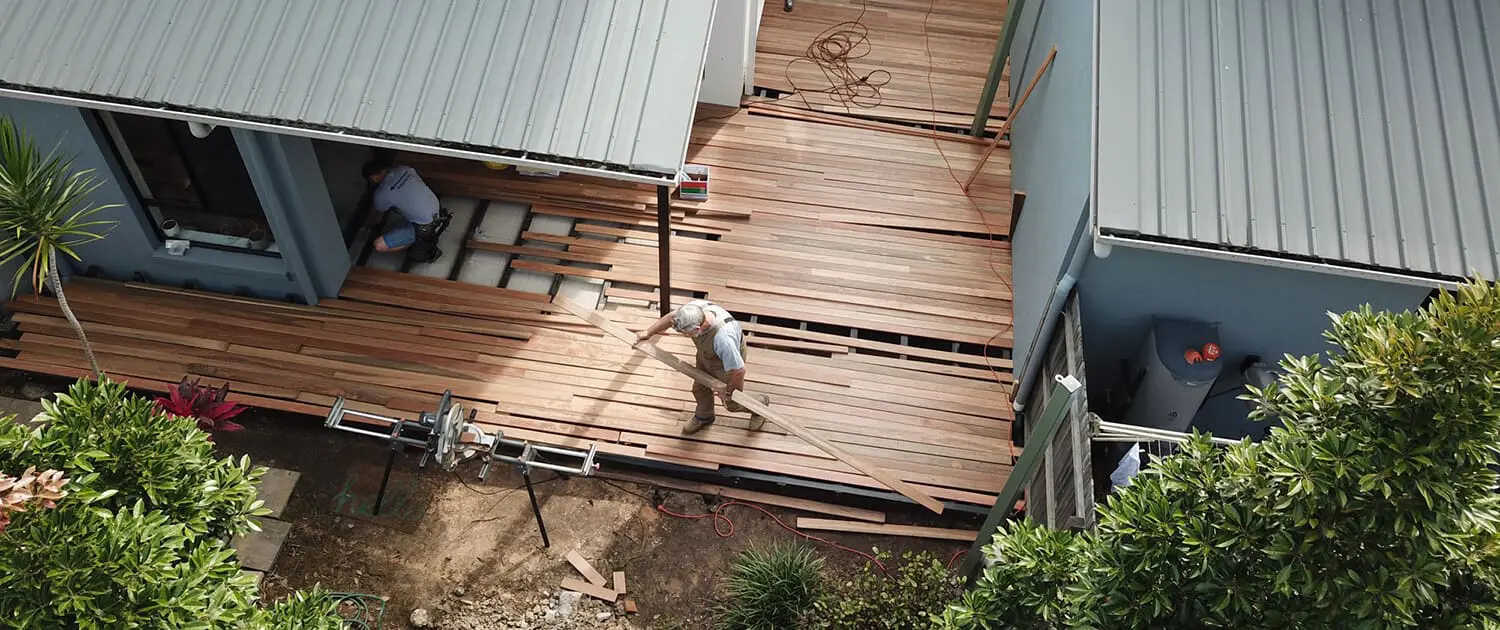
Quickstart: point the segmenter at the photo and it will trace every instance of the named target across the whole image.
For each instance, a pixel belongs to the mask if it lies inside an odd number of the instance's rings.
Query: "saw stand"
[[[417,420],[407,420],[349,409],[342,397],[337,398],[325,420],[325,427],[384,440],[390,447],[373,512],[379,514],[397,453],[406,446],[421,448],[424,452],[417,467],[424,468],[433,459],[442,470],[453,471],[458,464],[478,456],[482,464],[477,476],[484,481],[494,461],[514,465],[523,478],[545,549],[550,544],[531,476],[532,469],[550,470],[565,475],[590,476],[599,468],[596,462],[597,444],[590,444],[587,451],[538,445],[526,441],[506,439],[498,428],[492,435],[473,422],[473,410],[466,417],[462,405],[454,401],[450,390],[444,393],[435,412],[422,412]],[[544,461],[544,456],[554,456],[578,461],[571,466]]]

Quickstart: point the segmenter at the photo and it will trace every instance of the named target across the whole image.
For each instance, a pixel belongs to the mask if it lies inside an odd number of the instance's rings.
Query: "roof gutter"
[[[1243,262],[1280,268],[1334,275],[1358,279],[1431,288],[1456,289],[1462,284],[1457,281],[1326,263],[1301,260],[1266,254],[1232,251],[1205,246],[1199,246],[1100,233],[1096,230],[1094,239],[1096,255],[1105,257],[1112,246],[1118,246],[1236,262]]]
[[[339,132],[273,124],[240,119],[63,95],[13,89],[0,87],[0,98],[36,101],[88,109],[92,109],[178,120],[192,124],[215,125],[339,142],[477,161],[486,161],[533,169],[550,170],[654,186],[676,186],[676,174],[655,177],[639,174],[503,155]]]

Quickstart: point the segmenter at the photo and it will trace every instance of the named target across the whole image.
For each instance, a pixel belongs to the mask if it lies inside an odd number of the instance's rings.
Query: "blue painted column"
[[[305,302],[315,304],[319,297],[335,297],[352,265],[311,141],[301,137],[235,129],[233,134],[289,272]]]

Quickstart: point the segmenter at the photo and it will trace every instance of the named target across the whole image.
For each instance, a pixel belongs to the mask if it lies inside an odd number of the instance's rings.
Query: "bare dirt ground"
[[[320,584],[335,591],[388,596],[384,628],[408,628],[413,608],[431,611],[439,628],[523,628],[527,611],[540,615],[556,605],[560,579],[577,576],[563,555],[576,549],[608,578],[612,571],[626,571],[629,593],[641,611],[625,626],[617,607],[608,619],[571,627],[708,628],[719,579],[737,552],[752,546],[794,542],[797,538],[760,513],[743,507],[729,507],[735,533],[726,539],[717,536],[711,519],[689,520],[666,516],[653,507],[658,496],[668,508],[681,514],[703,514],[711,508],[709,498],[689,493],[657,493],[650,487],[593,478],[554,479],[550,473],[537,473],[537,492],[552,545],[543,549],[520,476],[512,469],[496,466],[484,483],[475,480],[476,463],[459,467],[463,477],[429,468],[418,472],[416,453],[398,455],[392,486],[402,488],[386,513],[417,513],[413,506],[425,497],[431,500],[421,520],[409,519],[412,532],[334,513],[339,500],[369,500],[388,452],[380,441],[325,429],[317,419],[247,411],[244,432],[215,436],[224,454],[246,454],[259,464],[299,471],[302,476],[283,517],[292,523],[291,533],[264,585],[266,597],[277,598],[288,590]],[[946,559],[963,547],[957,543],[828,533],[825,537],[859,550],[928,550]],[[833,576],[852,575],[865,560],[819,544]],[[351,499],[351,471],[356,471],[364,492]],[[591,619],[609,609],[592,606],[579,614]],[[773,509],[790,524],[795,512]]]

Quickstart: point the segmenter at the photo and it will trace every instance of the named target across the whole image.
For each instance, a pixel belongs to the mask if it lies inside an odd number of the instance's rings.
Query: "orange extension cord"
[[[928,31],[928,22],[934,9],[935,0],[930,0],[922,22],[925,49],[928,60],[926,79],[929,89],[930,113],[934,133],[932,139],[945,164],[946,169],[961,193],[975,210],[985,228],[987,247],[987,265],[991,271],[1012,296],[1012,304],[1015,296],[1012,283],[997,269],[994,256],[996,248],[993,229],[983,208],[964,187],[954,170],[936,134],[937,127],[935,94],[932,82],[932,73],[934,66],[930,45],[930,35]],[[982,354],[986,365],[997,384],[1004,388],[1005,384],[998,371],[991,362],[990,352],[993,342],[999,337],[1014,329],[1014,314],[1012,314],[1012,323],[1003,327],[988,338],[982,347]],[[1011,462],[1015,463],[1014,435],[1007,443]],[[1014,415],[1007,422],[1012,433],[1014,429]],[[985,112],[987,121],[989,112]]]

